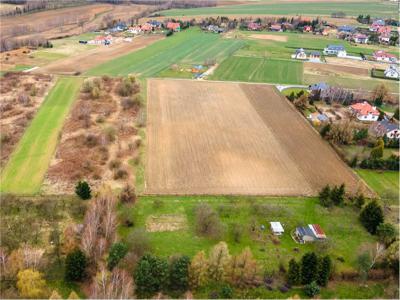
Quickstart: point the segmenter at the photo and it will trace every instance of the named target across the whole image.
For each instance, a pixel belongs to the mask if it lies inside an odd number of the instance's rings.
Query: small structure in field
[[[309,55],[309,60],[312,62],[320,62],[321,60],[321,53],[318,51],[311,51]]]
[[[400,137],[400,131],[399,124],[390,121],[386,119],[378,122],[376,122],[370,126],[370,132],[379,137],[381,137],[385,136],[390,139],[399,139]]]
[[[378,50],[373,53],[373,57],[376,61],[393,63],[397,63],[397,58],[395,55],[385,52],[387,51],[382,50]]]
[[[325,114],[317,112],[313,112],[315,113],[310,113],[308,117],[307,117],[313,124],[317,126],[321,125],[321,124],[329,121],[329,119]]]
[[[312,31],[312,26],[307,25],[303,27],[303,32],[312,32],[313,30]]]
[[[365,44],[369,43],[368,42],[369,37],[366,35],[361,33],[357,33],[352,36],[352,40],[356,43]]]
[[[328,55],[340,57],[346,57],[347,55],[347,53],[344,46],[342,45],[328,45],[325,49],[324,47],[324,52],[323,50],[324,55]]]
[[[299,49],[298,48],[292,56],[292,58],[300,60],[305,60],[307,59],[307,55],[304,49],[302,48]]]
[[[329,85],[328,84],[324,82],[320,82],[320,83],[313,84],[309,86],[309,90],[312,92],[316,92],[325,90],[329,88]]]
[[[398,66],[393,64],[392,63],[384,72],[384,76],[388,78],[395,79],[399,79],[400,77],[400,71]]]
[[[108,36],[97,36],[92,40],[90,40],[86,43],[88,44],[97,45],[108,45],[112,44],[113,40],[113,37],[110,35],[106,35]]]
[[[324,232],[321,227],[317,224],[309,224],[308,226],[302,227],[297,227],[295,231],[295,235],[299,242],[299,243],[303,244],[309,242],[314,242],[314,241],[326,239],[326,236]]]
[[[284,231],[283,227],[280,222],[270,222],[271,229],[274,235],[281,235],[285,232]]]
[[[356,116],[358,120],[363,121],[369,122],[373,122],[377,121],[379,117],[379,113],[378,109],[374,106],[370,105],[368,102],[364,101],[365,102],[356,103],[350,106],[350,109],[352,113]]]

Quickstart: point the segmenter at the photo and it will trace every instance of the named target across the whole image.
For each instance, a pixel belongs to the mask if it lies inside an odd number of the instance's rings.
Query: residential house
[[[136,34],[136,35],[141,33],[142,32],[142,28],[139,26],[132,26],[134,27],[129,27],[129,30],[128,28],[127,32],[132,34]]]
[[[324,52],[323,50],[324,55],[335,55],[338,57],[346,57],[347,55],[347,53],[343,45],[328,45],[325,49],[324,47]]]
[[[385,119],[383,120],[375,123],[371,125],[370,130],[373,134],[379,137],[381,137],[385,136],[390,139],[399,139],[400,137],[400,131],[399,124],[392,122],[388,120]]]
[[[162,27],[162,22],[155,20],[151,20],[146,23],[150,24],[154,29],[161,29]]]
[[[303,27],[303,32],[312,32],[313,30],[312,31],[312,26],[307,25]]]
[[[325,90],[329,88],[329,85],[324,82],[320,82],[320,83],[313,84],[309,86],[309,89],[311,92],[316,91],[321,91]]]
[[[400,77],[400,71],[398,66],[393,64],[392,63],[384,72],[384,76],[388,78],[397,79],[399,79]]]
[[[389,44],[390,42],[391,34],[389,33],[383,33],[377,38],[379,39],[379,43],[384,44]]]
[[[374,106],[371,106],[368,102],[364,101],[365,102],[356,103],[350,106],[350,109],[355,116],[356,116],[358,120],[362,121],[371,122],[377,121],[379,117],[379,113],[378,109]]]
[[[307,55],[303,48],[302,48],[295,50],[295,54],[292,55],[292,58],[300,60],[307,60]]]
[[[339,34],[341,32],[349,34],[351,34],[355,32],[355,27],[348,25],[342,25],[344,26],[339,26],[338,29]]]
[[[214,33],[222,33],[226,30],[225,29],[220,27],[216,25],[210,25],[206,27],[206,31],[207,30]]]
[[[251,31],[257,31],[261,30],[261,24],[253,22],[251,22],[247,24],[247,29]]]
[[[180,31],[181,27],[180,29],[180,23],[176,22],[168,22],[166,28],[175,32],[176,32]]]
[[[112,44],[113,38],[111,35],[103,36],[99,36],[101,35],[97,36],[92,40],[88,41],[88,44],[101,45],[108,45]]]
[[[317,224],[309,224],[308,226],[302,227],[297,227],[295,231],[295,235],[300,243],[303,244],[309,242],[314,242],[314,241],[326,239],[326,236],[321,227]]]
[[[330,120],[329,119],[325,114],[322,114],[318,112],[315,112],[308,115],[310,116],[306,117],[315,125],[318,126]]]
[[[142,32],[149,32],[153,31],[153,27],[152,25],[148,23],[145,23],[141,25],[141,28]]]
[[[385,21],[381,19],[378,19],[373,22],[369,28],[369,30],[373,32],[377,32],[380,27],[385,26]]]
[[[397,58],[395,55],[388,53],[383,50],[378,50],[373,53],[373,56],[376,61],[386,62],[393,63],[397,63]]]
[[[280,222],[270,222],[271,229],[274,235],[281,235],[285,232],[284,231],[283,227]]]
[[[281,24],[273,24],[270,26],[270,30],[273,31],[277,31],[275,32],[279,31],[282,31],[282,27]]]
[[[321,60],[321,53],[318,51],[311,51],[309,55],[309,60],[312,62],[320,62]]]
[[[364,34],[359,33],[352,35],[352,38],[355,43],[366,44],[368,43],[368,36]]]

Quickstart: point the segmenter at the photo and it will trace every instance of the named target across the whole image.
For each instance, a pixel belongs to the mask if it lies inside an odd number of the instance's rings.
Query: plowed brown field
[[[145,192],[149,194],[238,194],[261,195],[316,195],[325,184],[340,184],[345,182],[349,190],[357,191],[359,179],[340,159],[329,145],[318,135],[301,115],[271,86],[263,85],[182,80],[163,80],[153,79],[148,81],[148,147]]]

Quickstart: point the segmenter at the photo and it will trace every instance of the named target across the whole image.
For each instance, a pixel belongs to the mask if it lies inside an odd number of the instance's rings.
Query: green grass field
[[[366,170],[358,169],[357,172],[360,177],[365,180],[370,187],[375,191],[384,199],[393,200],[395,204],[398,204],[399,194],[399,172],[395,171],[382,171]]]
[[[361,246],[367,246],[374,242],[374,238],[367,233],[358,222],[357,212],[350,207],[327,209],[319,205],[317,200],[312,198],[286,198],[203,196],[182,197],[166,196],[160,197],[146,196],[141,198],[134,206],[129,208],[125,206],[121,207],[120,211],[128,212],[134,216],[135,228],[144,228],[148,217],[170,214],[179,214],[187,218],[188,227],[179,231],[165,232],[147,232],[156,255],[167,256],[179,253],[192,256],[201,250],[207,251],[220,240],[226,241],[229,245],[231,253],[236,254],[246,247],[250,247],[255,257],[264,265],[272,269],[277,269],[280,262],[286,263],[293,257],[298,258],[307,251],[314,250],[320,252],[326,251],[331,254],[336,266],[337,270],[355,267],[355,260]],[[201,202],[209,203],[218,213],[224,225],[224,233],[220,239],[216,240],[196,235],[194,208]],[[294,242],[290,235],[296,226],[309,224],[310,223],[319,223],[325,231],[330,240],[324,247],[313,244],[300,245]],[[283,223],[286,231],[277,245],[273,243],[269,234],[269,221],[279,221]],[[243,233],[239,243],[235,241],[231,232],[233,224],[237,224],[242,227]],[[250,228],[252,223],[256,224],[256,228],[264,224],[267,228],[265,232],[251,234]],[[119,232],[122,238],[126,238],[132,229],[125,227],[120,227]],[[154,206],[155,199],[163,201],[161,206]],[[338,261],[339,256],[345,259],[343,263]],[[299,253],[293,250],[299,247]]]
[[[1,173],[1,184],[0,191],[4,193],[27,194],[34,194],[38,192],[57,144],[59,135],[68,112],[76,96],[82,81],[82,78],[60,78],[49,93],[30,125],[25,132]]]
[[[394,3],[378,1],[347,2],[329,2],[325,1],[313,2],[299,2],[289,3],[291,2],[275,3],[249,4],[225,6],[185,9],[174,9],[163,11],[160,14],[167,16],[180,16],[223,15],[304,15],[329,16],[334,12],[343,12],[348,16],[357,16],[360,14],[368,14],[372,17],[388,17],[397,18],[397,5]]]
[[[86,75],[109,75],[113,76],[122,75],[133,73],[146,77],[153,76],[166,69],[173,64],[183,63],[184,64],[202,64],[207,59],[215,59],[219,62],[234,52],[243,45],[243,41],[239,40],[222,39],[219,35],[201,32],[198,28],[194,28],[179,33],[165,39],[157,42],[146,48],[115,59],[100,65],[88,71]]]
[[[290,84],[301,84],[303,75],[303,64],[300,62],[285,60],[266,59],[262,58],[231,56],[221,63],[221,64],[210,78],[213,80],[238,81],[253,82],[264,82]]]

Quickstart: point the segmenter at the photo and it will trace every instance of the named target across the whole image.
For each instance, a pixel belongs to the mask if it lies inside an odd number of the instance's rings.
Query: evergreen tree
[[[169,275],[170,281],[170,288],[173,290],[186,291],[189,285],[189,270],[190,260],[188,256],[182,256],[177,258],[173,258],[170,267],[170,271]]]
[[[139,261],[135,270],[134,274],[134,278],[136,286],[136,291],[141,298],[146,298],[151,297],[155,293],[161,291],[165,289],[168,281],[168,264],[166,260],[161,258],[156,257],[149,254],[145,254]]]
[[[317,281],[318,285],[322,286],[326,286],[329,280],[330,274],[331,274],[332,264],[331,258],[327,255],[320,259],[319,264],[318,276]]]
[[[84,279],[85,275],[85,271],[87,263],[86,257],[82,251],[78,249],[77,249],[67,255],[65,263],[65,277],[66,281],[80,281]]]
[[[371,234],[375,234],[379,225],[384,222],[384,218],[383,211],[380,205],[374,200],[367,204],[363,209],[360,214],[360,220],[363,225]]]
[[[320,289],[316,282],[314,281],[312,281],[312,282],[304,287],[304,292],[307,296],[312,298],[320,293]]]
[[[110,249],[109,254],[107,261],[107,266],[109,270],[112,270],[119,262],[122,258],[124,258],[128,251],[128,249],[127,245],[121,242],[119,242],[113,244]]]
[[[332,203],[330,196],[331,194],[331,190],[329,185],[327,185],[320,191],[319,196],[320,203],[322,206],[329,207],[333,204]]]
[[[361,209],[365,203],[365,198],[363,194],[361,193],[357,195],[355,199],[355,204],[357,207]]]
[[[331,193],[331,199],[334,204],[338,206],[343,204],[344,200],[345,190],[345,185],[343,184],[338,187],[335,186],[332,190]]]
[[[296,261],[296,260],[292,258],[289,262],[289,265],[287,277],[287,282],[291,285],[299,285],[301,282],[300,266]]]
[[[394,241],[397,236],[397,232],[395,227],[392,224],[388,223],[381,223],[377,228],[377,234],[381,242],[388,246],[389,245]]]
[[[83,200],[87,200],[91,198],[91,189],[89,185],[86,181],[79,181],[76,186],[75,189],[75,193]]]
[[[304,284],[308,284],[316,280],[317,279],[318,263],[318,259],[315,253],[313,252],[309,252],[304,255],[303,256],[301,262],[301,283]]]

